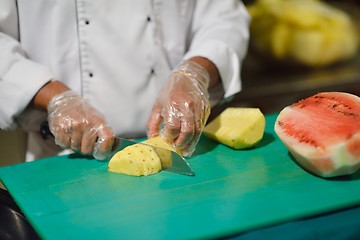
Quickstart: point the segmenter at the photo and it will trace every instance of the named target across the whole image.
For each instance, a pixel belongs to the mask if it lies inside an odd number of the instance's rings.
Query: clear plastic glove
[[[55,143],[63,148],[71,148],[72,150],[79,151],[84,154],[92,154],[97,160],[103,160],[107,157],[113,145],[114,139],[114,134],[111,128],[107,124],[103,115],[73,91],[68,91],[54,97],[49,103],[48,108],[48,119],[50,131],[51,131],[55,138]]]
[[[161,90],[157,99],[154,105],[147,124],[148,134],[149,138],[160,134],[166,141],[170,143],[178,150],[182,152],[184,156],[191,156],[195,149],[210,113],[210,105],[209,100],[208,87],[210,80],[208,72],[200,65],[191,61],[187,61],[179,66],[172,74]]]

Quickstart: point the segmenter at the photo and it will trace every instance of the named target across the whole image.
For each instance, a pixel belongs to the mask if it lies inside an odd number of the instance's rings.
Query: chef
[[[240,72],[242,60],[246,54],[249,35],[248,31],[249,17],[242,2],[238,0],[94,0],[0,0],[0,126],[2,130],[19,127],[28,132],[27,161],[69,152],[73,150],[92,155],[97,159],[104,159],[111,148],[115,135],[131,138],[160,135],[188,156],[192,154],[209,115],[211,106],[221,99],[230,97],[241,90]],[[53,139],[44,134],[44,123],[48,123]]]

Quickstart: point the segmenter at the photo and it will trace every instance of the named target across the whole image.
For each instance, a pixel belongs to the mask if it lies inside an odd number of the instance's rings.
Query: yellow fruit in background
[[[358,38],[358,33],[352,20],[350,15],[343,11],[324,2],[316,0],[258,0],[247,7],[252,19],[250,27],[251,37],[251,47],[260,53],[281,61],[290,61],[312,67],[329,65],[333,63],[351,58],[357,53],[359,45]]]
[[[112,172],[119,173],[136,176],[146,176],[152,174],[158,173],[162,168],[160,159],[158,155],[154,149],[150,146],[142,144],[136,144],[129,146],[118,152],[110,159],[108,166],[108,171]]]
[[[289,51],[288,47],[289,43],[288,44],[289,38],[289,29],[288,25],[282,23],[278,23],[274,26],[273,30],[272,39],[271,38],[273,52],[275,56],[280,57],[280,58],[286,56],[286,55]]]
[[[205,127],[204,132],[205,136],[210,138],[235,149],[241,149],[248,148],[252,147],[258,143],[263,137],[265,126],[265,118],[261,111],[257,108],[230,108],[232,107],[226,109],[221,113]]]

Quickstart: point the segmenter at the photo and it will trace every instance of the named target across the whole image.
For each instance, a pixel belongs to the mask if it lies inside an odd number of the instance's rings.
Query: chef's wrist
[[[82,100],[80,95],[75,92],[76,91],[71,90],[67,90],[67,91],[62,92],[52,97],[48,103],[47,108],[48,113],[50,113],[52,112],[59,107],[67,106],[70,105],[70,106],[75,103]]]
[[[68,91],[70,90],[66,85],[59,81],[55,80],[46,83],[37,93],[34,97],[31,104],[36,108],[41,110],[43,111],[47,111],[48,106],[50,102],[55,96]]]
[[[197,86],[199,91],[203,92],[208,90],[210,79],[210,77],[206,69],[199,64],[193,61],[188,60],[180,64],[173,72],[175,76],[177,75],[184,76],[187,80],[191,81],[194,86]]]
[[[205,69],[209,76],[209,82],[208,87],[211,88],[217,85],[220,81],[220,75],[216,66],[213,62],[206,58],[202,57],[194,57],[188,60],[189,61],[190,61],[200,65],[201,66]]]

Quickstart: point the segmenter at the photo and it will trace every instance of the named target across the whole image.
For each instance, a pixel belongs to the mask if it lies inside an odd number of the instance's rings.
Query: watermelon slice
[[[280,113],[276,120],[274,128],[276,133],[288,149],[298,163],[304,168],[318,176],[325,177],[332,177],[353,174],[360,168],[360,97],[351,94],[340,92],[322,92],[300,101],[284,108]]]

